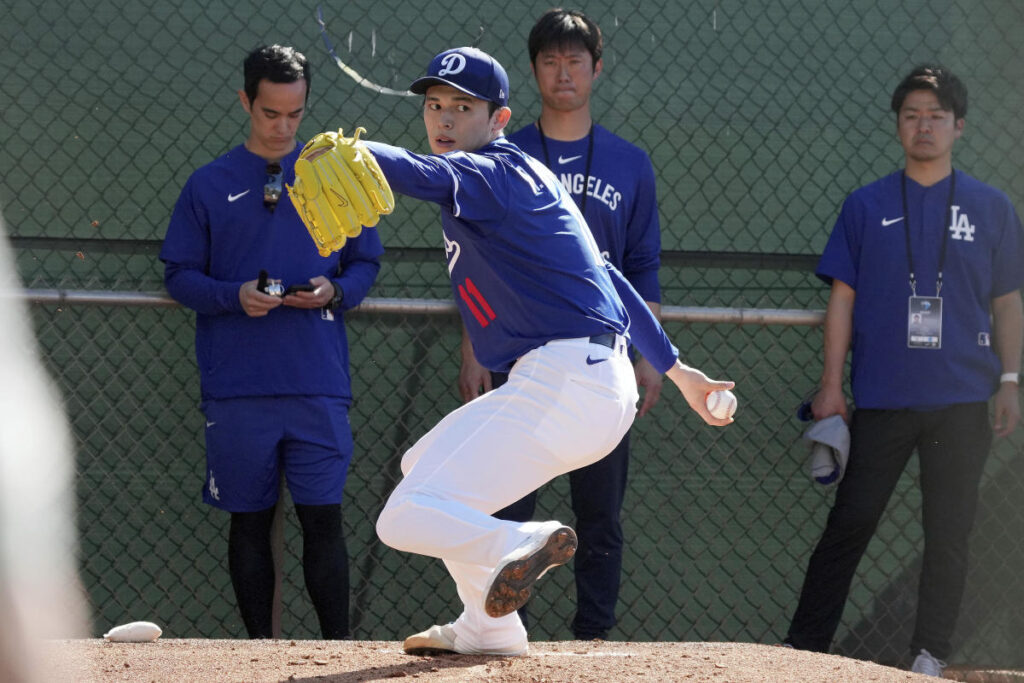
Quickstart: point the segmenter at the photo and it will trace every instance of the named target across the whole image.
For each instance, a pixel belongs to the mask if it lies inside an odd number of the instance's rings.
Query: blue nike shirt
[[[574,141],[562,141],[549,138],[542,139],[536,124],[531,123],[511,134],[508,139],[524,151],[547,165],[578,204],[583,206],[584,218],[605,258],[623,274],[645,301],[661,303],[661,295],[658,276],[661,248],[660,229],[654,169],[647,152],[594,123],[592,145],[589,135]]]
[[[194,172],[186,183],[174,208],[160,255],[165,264],[165,286],[173,298],[196,311],[196,352],[203,400],[252,396],[321,395],[351,400],[348,347],[342,311],[358,305],[367,294],[379,270],[379,256],[384,252],[376,229],[367,229],[357,238],[349,240],[341,251],[322,258],[284,190],[273,213],[263,205],[263,187],[266,180],[266,161],[240,145]],[[246,315],[238,297],[242,283],[256,279],[261,268],[288,286],[322,274],[337,283],[345,293],[342,305],[330,321],[323,318],[320,310],[279,306],[260,318]],[[301,149],[301,144],[281,162],[285,183],[294,184],[294,163]]]
[[[882,409],[927,408],[988,400],[997,388],[1002,365],[992,347],[991,300],[1024,287],[1024,242],[1020,220],[1006,194],[956,170],[953,225],[947,212],[950,177],[926,188],[908,178],[906,183],[909,218],[903,218],[900,171],[854,191],[845,202],[815,273],[829,285],[836,278],[855,289],[851,370],[852,393],[857,407]],[[907,346],[909,279],[905,229],[909,228],[919,296],[935,296],[942,231],[949,231],[943,286],[942,345],[940,349],[912,349]]]

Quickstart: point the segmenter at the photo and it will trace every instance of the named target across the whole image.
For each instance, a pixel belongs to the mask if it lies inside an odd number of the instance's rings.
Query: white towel
[[[809,443],[810,453],[808,460],[808,470],[813,481],[826,486],[839,483],[844,475],[849,455],[850,439],[849,429],[841,416],[837,414],[816,422],[805,432],[802,438]]]

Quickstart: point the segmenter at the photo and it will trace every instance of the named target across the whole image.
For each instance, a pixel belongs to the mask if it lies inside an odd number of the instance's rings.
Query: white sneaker
[[[534,584],[548,569],[567,563],[574,556],[578,543],[576,535],[571,528],[556,521],[542,523],[528,540],[504,557],[492,573],[485,591],[485,612],[490,616],[496,618],[512,613],[527,602]]]
[[[941,678],[943,677],[943,670],[946,666],[946,662],[936,658],[925,649],[921,649],[919,654],[915,659],[911,668],[911,672]]]
[[[523,655],[528,652],[528,644],[525,640],[521,643],[509,647],[480,650],[466,647],[457,642],[457,637],[451,624],[445,625],[435,625],[423,632],[407,637],[402,647],[407,654],[423,656],[430,655],[460,654],[514,656]]]

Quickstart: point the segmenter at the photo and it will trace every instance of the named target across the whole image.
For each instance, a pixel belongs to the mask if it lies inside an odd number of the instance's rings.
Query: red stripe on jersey
[[[481,327],[485,327],[489,325],[489,320],[487,320],[471,299],[464,286],[460,284],[458,287],[459,293],[461,297]]]
[[[475,285],[470,278],[467,278],[466,285],[469,291],[477,300],[483,308],[487,315],[492,320],[494,320],[496,316],[486,300]]]

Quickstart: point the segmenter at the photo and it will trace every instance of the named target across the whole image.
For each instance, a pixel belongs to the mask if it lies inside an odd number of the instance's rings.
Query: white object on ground
[[[152,622],[142,621],[138,621],[116,626],[102,636],[107,640],[113,642],[149,642],[154,641],[159,638],[162,634],[161,628]]]

